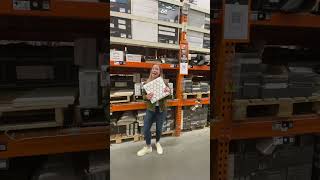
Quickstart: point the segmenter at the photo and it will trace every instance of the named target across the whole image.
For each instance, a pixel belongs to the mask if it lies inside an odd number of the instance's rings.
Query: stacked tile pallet
[[[248,7],[251,16],[247,16],[249,35],[247,39],[224,39],[226,15],[232,5],[222,2],[214,4],[217,6],[213,8],[216,15],[213,23],[216,27],[218,39],[216,43],[217,59],[218,63],[216,68],[215,81],[216,92],[214,105],[215,121],[211,123],[211,150],[216,156],[211,156],[212,168],[212,179],[236,180],[259,179],[277,179],[281,180],[302,179],[318,179],[319,175],[319,144],[317,134],[320,130],[318,112],[300,114],[293,113],[301,103],[312,104],[313,109],[319,98],[310,92],[314,85],[310,83],[314,75],[310,69],[302,68],[285,68],[278,66],[270,69],[264,74],[257,70],[260,63],[268,63],[267,57],[260,59],[263,51],[259,51],[254,55],[255,61],[240,62],[243,56],[252,57],[252,51],[248,51],[244,54],[237,54],[238,50],[244,50],[239,47],[263,47],[274,44],[288,46],[290,50],[292,45],[300,45],[300,47],[316,47],[320,39],[316,35],[313,30],[320,28],[319,24],[320,18],[317,14],[319,13],[319,3],[314,1],[303,2],[295,4],[281,4],[258,1],[251,1],[249,5],[237,4],[243,8]],[[261,112],[266,113],[266,106],[276,105],[279,111],[269,115],[251,117],[246,113],[250,111],[256,113]],[[286,57],[282,57],[272,63],[276,65],[281,64]],[[241,75],[240,65],[244,64],[246,74]],[[264,106],[260,109],[248,108],[253,105]],[[308,64],[299,56],[298,60]],[[282,56],[274,52],[273,55]],[[296,76],[299,79],[291,79]],[[305,138],[307,133],[309,137]]]
[[[173,97],[167,101],[168,108],[167,118],[163,126],[163,134],[179,135],[181,130],[181,115],[183,106],[194,106],[198,104],[209,104],[209,97],[183,99],[182,94],[182,81],[179,74],[179,59],[178,57],[182,33],[182,15],[181,13],[183,5],[187,2],[182,2],[174,0],[145,0],[141,1],[137,0],[122,1],[116,0],[111,3],[111,19],[110,23],[111,49],[112,48],[110,61],[111,69],[111,83],[112,77],[121,76],[132,78],[133,82],[125,77],[127,85],[131,84],[131,87],[125,87],[126,91],[129,90],[131,95],[122,102],[111,104],[111,112],[112,116],[118,116],[115,114],[125,114],[130,111],[132,121],[127,129],[135,129],[127,132],[124,127],[119,131],[117,123],[121,122],[121,117],[113,118],[114,133],[111,139],[117,142],[121,142],[126,139],[132,139],[137,141],[143,139],[143,122],[146,106],[141,95],[141,84],[147,77],[152,65],[156,63],[160,65],[164,71],[165,77],[165,81],[169,82]],[[187,24],[187,39],[190,43],[188,47],[190,54],[200,55],[194,58],[193,65],[189,59],[189,74],[196,74],[205,75],[210,72],[210,58],[208,55],[210,51],[210,46],[209,29],[210,25],[208,17],[210,12],[204,5],[199,5],[188,3],[192,14],[188,13],[188,18],[193,21]],[[194,37],[191,32],[189,37],[189,30],[202,35]],[[113,92],[119,92],[119,87],[110,90]],[[195,18],[200,18],[198,23]],[[120,54],[120,59],[115,56]],[[155,130],[155,125],[150,130]],[[138,57],[135,60],[132,56]]]

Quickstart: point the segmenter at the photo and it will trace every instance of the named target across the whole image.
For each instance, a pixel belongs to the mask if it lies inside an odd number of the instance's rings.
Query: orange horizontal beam
[[[111,104],[111,112],[121,111],[138,110],[146,109],[146,106],[145,102],[132,102],[128,103],[123,103],[115,104]],[[179,101],[177,100],[168,100],[167,105],[170,106],[178,106]]]
[[[206,65],[202,66],[193,66],[191,69],[189,66],[189,70],[202,71],[210,71],[210,66],[204,66]]]
[[[320,131],[320,116],[316,115],[300,115],[302,116],[297,116],[290,118],[266,118],[258,120],[258,119],[254,120],[240,121],[234,121],[229,129],[223,133],[231,139],[235,140],[242,139],[265,138],[270,137],[285,136],[289,136],[302,134],[319,133]],[[280,121],[293,121],[293,127],[287,131],[273,130],[272,127],[274,123]],[[212,138],[215,139],[220,136],[222,132],[221,133],[222,122],[217,123],[213,123],[212,128]]]
[[[183,104],[181,105],[186,106],[192,106],[198,104],[199,104],[197,101],[197,99],[184,99],[183,102]],[[200,98],[200,104],[204,104],[205,105],[210,104],[210,98],[202,98],[201,100]]]
[[[0,151],[0,158],[4,158],[21,157],[28,156],[45,155],[72,152],[90,151],[107,149],[109,146],[109,128],[106,126],[102,126],[100,127],[96,127],[60,129],[33,130],[25,131],[20,131],[14,132],[14,136],[9,132],[9,136],[4,134],[0,134],[0,143],[1,145],[5,144],[7,147],[7,151]]]
[[[71,18],[84,19],[107,20],[109,17],[109,3],[99,3],[81,2],[62,0],[51,0],[51,5],[50,10],[46,11],[38,11],[32,10],[34,11],[22,10],[13,10],[12,0],[0,0],[0,15],[11,16],[34,16],[41,17],[64,18]]]
[[[122,64],[118,62],[110,61],[111,68],[135,68],[144,69],[148,69],[152,68],[152,67],[155,63],[136,62],[123,62],[123,64]],[[189,67],[189,70],[202,71],[210,71],[210,66],[194,66],[192,67],[193,68]],[[177,70],[179,69],[179,65],[169,64],[161,64],[159,65],[163,68],[161,69],[172,69]]]
[[[320,28],[320,16],[310,14],[300,13],[293,14],[277,13],[273,13],[270,20],[265,20],[251,21],[252,26],[253,25],[266,26],[273,26],[292,27],[313,28]]]
[[[136,62],[124,62],[124,64],[122,64],[112,61],[110,61],[111,68],[134,68],[147,69],[151,69],[152,67],[155,63]],[[159,65],[163,68],[161,69],[178,69],[176,66],[175,68],[173,64],[161,64]]]

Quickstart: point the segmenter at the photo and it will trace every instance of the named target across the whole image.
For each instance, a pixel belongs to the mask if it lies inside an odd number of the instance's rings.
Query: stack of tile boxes
[[[268,98],[302,97],[306,97],[311,96],[315,89],[314,83],[316,75],[311,68],[303,67],[299,67],[289,66],[288,68],[284,66],[275,65],[271,65],[261,64],[261,59],[257,58],[256,54],[247,54],[249,53],[242,54],[240,53],[236,55],[236,59],[233,63],[233,77],[235,85],[236,91],[235,97],[238,99],[245,99]]]
[[[312,68],[300,67],[289,67],[289,88],[290,96],[295,97],[304,97],[311,96],[314,90],[314,82],[316,74],[313,72]]]
[[[202,127],[206,125],[208,116],[208,106],[206,105],[202,105],[202,107],[200,107],[193,109],[192,105],[191,107],[189,106],[183,107],[183,120],[182,129],[186,130],[193,129],[198,127]]]
[[[174,44],[178,44],[179,37],[179,33],[178,28],[165,26],[149,22],[145,22],[137,20],[133,20],[116,17],[111,17],[110,26],[110,31],[111,36],[116,37],[126,38],[135,40],[151,42],[156,42]],[[111,4],[111,10],[114,11],[131,14],[135,16],[140,17],[156,20],[166,21],[174,23],[179,23],[180,12],[180,8],[179,6],[155,0],[114,0]]]
[[[277,145],[275,149],[272,153],[268,155],[264,155],[259,152],[256,148],[256,141],[252,140],[248,141],[237,142],[234,150],[229,156],[229,179],[236,180],[305,180],[311,180],[313,156],[314,148],[313,144],[312,136],[303,136],[299,138],[300,143],[296,143]]]
[[[198,28],[210,30],[210,15],[203,12],[198,11],[190,9],[189,11],[188,18],[188,26]],[[210,47],[210,35],[202,32],[192,31],[194,30],[188,30],[187,34],[188,38],[189,45],[192,47],[199,48],[205,48],[209,49]],[[208,0],[208,7],[210,7],[210,3]]]

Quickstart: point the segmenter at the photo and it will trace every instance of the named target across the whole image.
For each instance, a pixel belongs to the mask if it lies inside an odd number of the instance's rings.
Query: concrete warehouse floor
[[[112,144],[110,153],[111,157],[111,172],[111,180],[192,180],[199,179],[203,180],[210,179],[210,130],[207,126],[206,128],[189,132],[185,132],[179,137],[163,137],[160,141],[164,150],[164,155],[158,155],[153,144],[153,152],[142,157],[138,157],[136,154],[139,149],[142,148],[145,143],[144,141],[136,142],[130,142],[119,144]],[[152,139],[152,145],[156,140]]]

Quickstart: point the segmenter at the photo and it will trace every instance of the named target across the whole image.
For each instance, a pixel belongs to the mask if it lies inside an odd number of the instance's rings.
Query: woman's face
[[[151,76],[152,78],[156,78],[160,76],[160,67],[158,65],[154,65],[151,70]]]

